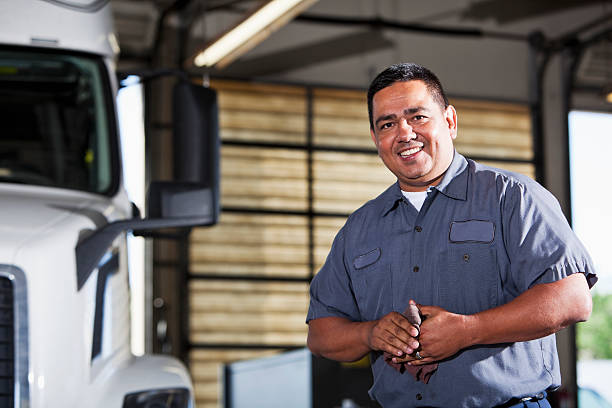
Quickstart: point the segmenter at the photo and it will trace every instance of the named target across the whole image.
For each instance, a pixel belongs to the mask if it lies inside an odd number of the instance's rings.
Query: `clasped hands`
[[[389,353],[394,356],[392,360],[395,363],[407,363],[415,366],[433,363],[454,355],[460,350],[471,345],[468,341],[465,320],[466,316],[449,312],[442,308],[435,306],[426,306],[418,305],[423,319],[419,329],[412,324],[401,313],[392,312],[373,322],[368,335],[368,344],[371,349]]]

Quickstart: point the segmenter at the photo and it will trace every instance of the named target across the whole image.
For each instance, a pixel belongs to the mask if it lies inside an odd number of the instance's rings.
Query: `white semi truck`
[[[130,301],[125,231],[152,231],[159,228],[214,224],[218,213],[216,186],[218,141],[201,141],[200,135],[216,127],[214,93],[183,83],[174,99],[183,106],[175,110],[183,115],[177,144],[183,167],[183,181],[154,183],[150,186],[147,218],[139,218],[122,186],[122,168],[115,102],[117,87],[114,68],[118,50],[113,31],[109,0],[0,0],[0,407],[188,408],[194,405],[192,384],[184,366],[173,358],[162,356],[133,357],[130,347]],[[212,111],[210,123],[201,123],[200,109]]]

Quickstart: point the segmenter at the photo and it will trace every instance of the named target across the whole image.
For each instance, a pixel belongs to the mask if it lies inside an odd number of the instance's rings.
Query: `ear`
[[[452,139],[455,139],[457,136],[457,114],[455,109],[453,105],[450,105],[446,108],[445,113],[445,119],[447,124],[449,128]]]

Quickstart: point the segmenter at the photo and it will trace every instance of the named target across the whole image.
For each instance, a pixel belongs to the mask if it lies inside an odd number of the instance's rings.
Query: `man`
[[[590,258],[569,227],[555,198],[531,178],[485,166],[464,158],[454,150],[453,141],[457,135],[457,116],[434,73],[413,63],[390,66],[373,80],[367,95],[372,138],[385,165],[397,178],[397,183],[351,215],[335,239],[326,263],[311,283],[311,301],[307,319],[309,325],[308,346],[314,354],[340,361],[355,361],[370,352],[374,382],[369,394],[385,407],[442,407],[549,406],[544,396],[561,385],[554,333],[573,323],[586,320],[591,312],[590,288],[596,279]],[[409,368],[439,366],[426,383],[392,366],[407,361]],[[402,313],[413,299],[418,304],[424,320],[418,329]]]

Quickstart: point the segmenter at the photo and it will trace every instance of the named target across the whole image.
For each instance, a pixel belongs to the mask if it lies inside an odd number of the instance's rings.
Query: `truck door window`
[[[106,101],[108,88],[103,80],[103,65],[96,59],[85,56],[12,49],[0,50],[0,182],[30,184],[81,190],[98,193],[107,193],[112,188],[114,173],[110,137],[109,114]]]

